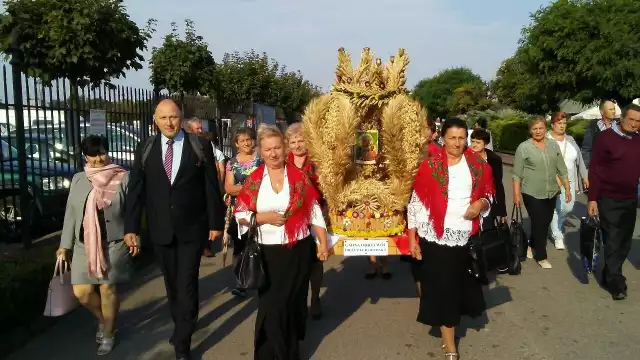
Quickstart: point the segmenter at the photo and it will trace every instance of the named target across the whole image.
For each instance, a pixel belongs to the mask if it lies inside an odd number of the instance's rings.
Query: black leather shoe
[[[612,293],[612,296],[613,300],[622,300],[626,299],[627,295],[625,292],[615,292],[617,293]]]

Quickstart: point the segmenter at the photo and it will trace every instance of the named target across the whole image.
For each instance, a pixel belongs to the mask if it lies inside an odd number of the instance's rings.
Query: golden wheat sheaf
[[[409,200],[414,179],[419,165],[421,150],[425,143],[426,113],[420,106],[405,95],[392,98],[383,111],[381,118],[381,135],[385,145],[385,161],[390,177],[388,181],[389,193],[394,202],[394,209],[404,208]]]
[[[348,97],[344,94],[332,92],[315,99],[308,107],[303,120],[303,131],[308,140],[309,153],[316,166],[316,170],[319,176],[319,182],[320,188],[331,210],[335,210],[339,203],[339,197],[345,185],[346,174],[351,164],[351,149],[358,120],[354,106],[350,102]]]

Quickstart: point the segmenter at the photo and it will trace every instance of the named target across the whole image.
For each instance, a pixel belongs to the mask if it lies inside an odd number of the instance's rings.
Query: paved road
[[[525,262],[522,276],[501,275],[485,291],[490,308],[485,319],[465,322],[459,332],[462,359],[503,360],[577,359],[582,360],[622,359],[640,360],[640,307],[637,302],[640,297],[640,248],[637,243],[624,269],[628,277],[629,299],[615,303],[593,278],[584,275],[578,256],[577,218],[573,218],[569,230],[567,251],[557,251],[549,245],[550,260],[555,268],[545,271],[531,261]],[[367,281],[362,278],[366,268],[365,259],[333,257],[326,266],[325,285],[322,295],[326,311],[326,317],[320,322],[310,322],[307,340],[303,345],[305,359],[326,360],[386,360],[442,358],[438,339],[429,335],[429,328],[414,322],[418,304],[407,265],[395,258],[390,262],[395,278],[387,282],[381,280]],[[237,301],[230,295],[232,276],[229,267],[222,269],[220,256],[203,261],[201,275],[201,305],[199,329],[194,338],[195,351],[205,359],[235,360],[252,359],[252,343],[256,306],[256,300]],[[155,360],[174,359],[167,341],[172,329],[164,294],[163,283],[156,271],[149,271],[127,293],[123,303],[117,347],[107,359],[144,359]],[[93,359],[96,346],[93,342],[93,322],[86,311],[80,310],[63,319],[47,333],[34,340],[10,360],[47,360]],[[576,206],[578,215],[585,211],[583,198],[582,204]],[[505,175],[505,185],[511,180]]]

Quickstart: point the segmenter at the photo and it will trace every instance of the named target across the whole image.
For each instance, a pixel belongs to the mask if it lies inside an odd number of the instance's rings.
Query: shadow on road
[[[325,272],[324,279],[327,290],[321,298],[325,315],[322,320],[317,322],[310,321],[308,325],[307,336],[303,346],[303,358],[312,358],[325,337],[329,335],[365,304],[377,304],[380,299],[408,299],[417,297],[416,290],[407,263],[399,261],[399,257],[390,257],[390,269],[394,275],[392,280],[386,281],[379,278],[372,280],[365,280],[364,277],[368,264],[365,258],[352,258],[346,257],[342,262],[342,267]],[[507,287],[500,284],[494,275],[490,280],[494,284],[491,288],[485,287],[485,299],[489,309],[513,300]],[[480,318],[474,319],[465,318],[457,333],[461,337],[466,336],[467,329],[482,329],[488,322],[486,311]],[[439,336],[439,328],[436,333],[429,332],[432,336]],[[416,316],[418,310],[416,306]]]

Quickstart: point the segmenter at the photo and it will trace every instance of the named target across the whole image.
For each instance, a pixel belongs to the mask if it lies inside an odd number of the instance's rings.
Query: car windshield
[[[6,141],[2,140],[0,142],[1,145],[0,150],[0,158],[2,161],[17,160],[18,156],[18,152],[17,149],[9,145]]]

